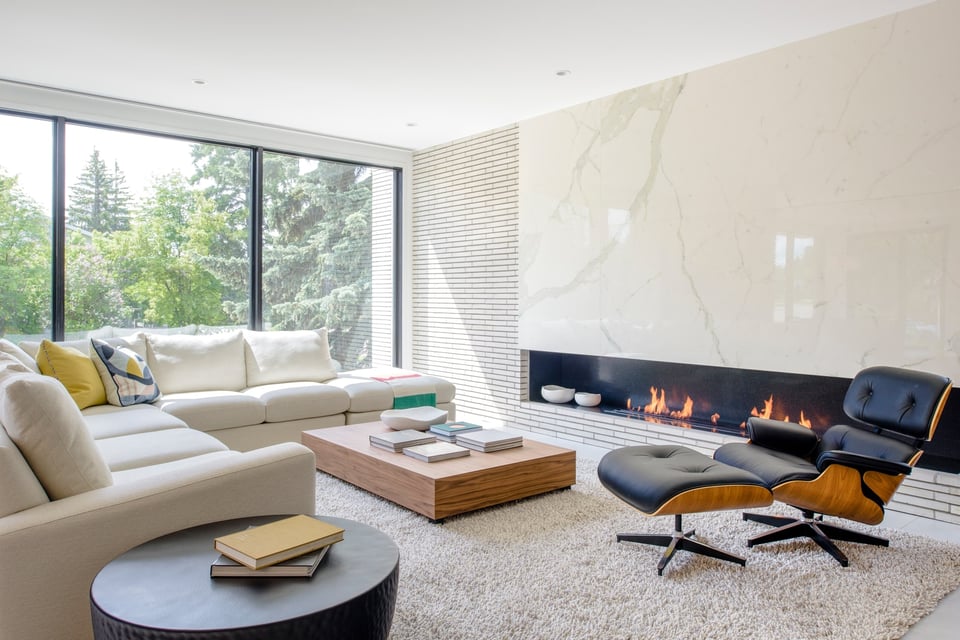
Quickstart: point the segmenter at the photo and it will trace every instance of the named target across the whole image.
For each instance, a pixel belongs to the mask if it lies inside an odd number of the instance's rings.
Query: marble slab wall
[[[604,355],[850,377],[866,365],[887,364],[934,371],[960,380],[960,37],[960,2],[943,1],[525,121],[520,124],[520,348]]]

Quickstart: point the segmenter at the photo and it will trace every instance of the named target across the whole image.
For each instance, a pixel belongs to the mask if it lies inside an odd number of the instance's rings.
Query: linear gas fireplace
[[[843,413],[842,402],[851,379],[846,378],[645,360],[631,358],[529,351],[529,387],[531,401],[544,401],[540,394],[541,386],[553,384],[601,394],[603,402],[597,407],[589,410],[626,418],[735,435],[745,435],[746,420],[752,415],[799,423],[821,433],[834,424],[849,423],[850,419]],[[927,445],[918,466],[952,472],[960,471],[960,393],[955,390],[951,396],[933,441]]]

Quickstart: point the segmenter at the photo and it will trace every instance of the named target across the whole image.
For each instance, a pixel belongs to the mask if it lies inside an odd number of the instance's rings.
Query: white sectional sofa
[[[88,340],[65,343],[20,343],[27,351],[0,339],[0,626],[0,640],[90,639],[88,587],[99,569],[122,552],[153,537],[206,522],[252,515],[315,512],[315,460],[311,451],[299,444],[301,430],[377,420],[381,411],[409,402],[434,401],[453,415],[453,386],[441,379],[396,369],[335,373],[323,332],[233,332],[213,335],[137,334],[106,339],[141,375],[134,384],[96,362]]]
[[[104,339],[110,344],[127,347],[145,359],[163,396],[150,405],[200,431],[209,433],[231,448],[242,451],[286,441],[299,442],[302,430],[376,421],[382,411],[402,406],[403,398],[433,396],[432,404],[448,411],[451,421],[455,416],[455,386],[441,378],[396,368],[369,369],[338,372],[327,347],[326,330],[312,331],[291,331],[261,332],[242,330],[202,335],[143,333]],[[127,412],[128,407],[99,404],[82,409],[100,438],[99,423],[116,424],[113,412]],[[90,339],[56,343],[89,353]],[[36,359],[42,342],[21,342],[19,346]],[[127,430],[136,430],[138,421],[160,419],[137,414],[136,420],[121,419]]]
[[[89,587],[99,569],[122,552],[154,537],[207,522],[253,515],[315,512],[315,459],[309,448],[287,442],[247,452],[232,451],[214,437],[186,426],[180,419],[147,405],[127,406],[123,412],[98,411],[85,418],[59,380],[38,374],[7,354],[0,353],[0,577],[0,639],[5,640],[91,639]]]

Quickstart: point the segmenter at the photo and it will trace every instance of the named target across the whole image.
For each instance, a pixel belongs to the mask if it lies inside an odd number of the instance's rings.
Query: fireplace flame
[[[766,419],[770,418],[772,414],[773,402],[773,396],[772,394],[768,399],[764,401],[764,409],[761,411],[754,407],[751,411],[751,416],[758,417]]]
[[[666,388],[649,387],[650,402],[646,404],[638,404],[634,406],[633,398],[627,397],[626,402],[626,412],[642,413],[651,416],[663,416],[686,421],[694,416],[694,401],[689,394],[685,395],[685,400],[681,409],[672,409],[668,406],[666,396]],[[767,419],[776,419],[787,422],[791,421],[788,414],[778,418],[774,418],[775,396],[772,394],[762,402],[762,407],[753,407],[750,411],[751,416]],[[813,429],[812,422],[801,410],[799,419],[797,423],[809,429]],[[720,415],[717,411],[708,417],[713,425],[719,425]],[[739,425],[741,430],[746,430],[746,420]]]
[[[764,408],[761,410],[755,407],[751,411],[751,416],[767,419],[771,418],[773,412],[774,396],[771,394],[769,398],[763,401]],[[812,430],[812,422],[805,417],[803,410],[800,413],[800,418],[796,423]],[[791,422],[789,415],[783,415],[779,420],[786,422]],[[741,428],[746,428],[746,423],[741,423]]]
[[[643,407],[643,411],[646,413],[656,415],[660,415],[668,413],[668,412],[665,400],[665,390],[662,388],[658,391],[656,387],[650,387],[651,402]]]
[[[693,408],[694,400],[687,394],[682,409],[676,410],[671,410],[667,405],[664,388],[658,388],[653,385],[650,389],[651,402],[642,406],[642,412],[651,415],[662,415],[680,419],[690,418],[693,414]],[[627,404],[627,408],[629,411],[632,407],[631,401],[628,397]]]

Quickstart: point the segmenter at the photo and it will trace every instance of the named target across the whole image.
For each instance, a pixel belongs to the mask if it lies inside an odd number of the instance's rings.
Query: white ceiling
[[[164,106],[410,149],[439,144],[624,90],[920,5],[930,0],[482,0],[470,3],[460,0],[271,0],[0,0],[0,79]],[[572,72],[563,78],[555,74],[561,68]]]

